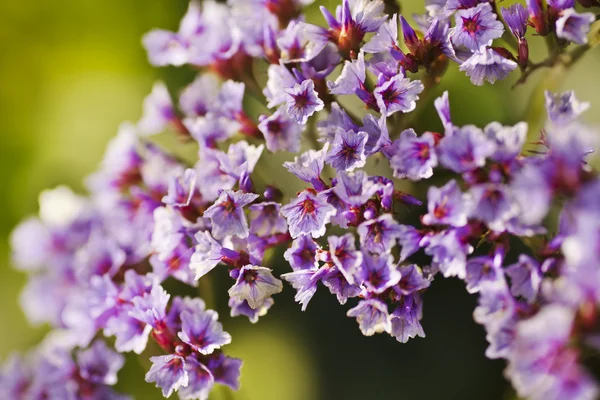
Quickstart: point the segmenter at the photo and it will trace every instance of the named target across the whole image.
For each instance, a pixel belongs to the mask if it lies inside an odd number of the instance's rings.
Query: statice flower
[[[441,188],[430,187],[428,191],[428,213],[422,217],[423,223],[429,225],[438,224],[449,225],[458,227],[466,225],[471,205],[471,199],[469,195],[463,193],[453,179]]]
[[[597,133],[579,119],[590,106],[571,93],[544,93],[548,120],[539,132],[525,122],[490,121],[485,127],[459,125],[452,119],[448,91],[432,102],[427,100],[453,62],[478,86],[505,78],[519,66],[522,84],[540,67],[566,68],[592,47],[586,40],[595,15],[575,11],[575,0],[530,0],[499,11],[512,36],[504,37],[511,50],[496,41],[505,31],[494,2],[475,0],[427,0],[424,14],[415,16],[418,28],[392,10],[393,2],[377,0],[342,0],[334,13],[320,7],[328,27],[314,26],[304,9],[311,0],[235,0],[224,3],[192,1],[176,32],[155,29],[142,39],[152,65],[191,65],[199,74],[179,91],[158,82],[144,101],[143,114],[137,124],[123,123],[108,147],[99,169],[86,180],[87,195],[61,187],[40,194],[39,214],[25,220],[10,236],[13,264],[30,278],[21,295],[21,307],[32,324],[46,324],[50,334],[31,355],[11,357],[0,370],[1,399],[123,399],[111,389],[129,351],[149,360],[145,381],[155,384],[166,398],[176,392],[181,399],[207,399],[217,383],[238,389],[242,361],[226,355],[224,346],[235,340],[200,297],[229,286],[228,314],[256,323],[275,305],[275,296],[284,290],[295,290],[294,298],[304,312],[320,286],[326,288],[366,337],[385,332],[401,343],[426,335],[422,325],[424,296],[436,279],[458,278],[478,300],[472,318],[485,329],[488,358],[503,358],[508,364],[505,374],[521,397],[536,399],[590,399],[598,397],[600,385],[589,369],[588,355],[600,350],[598,307],[600,303],[600,179],[590,159]],[[539,61],[529,59],[528,42],[538,35],[558,37],[559,52]],[[440,131],[414,131],[435,108],[441,122]],[[288,171],[283,178],[275,172],[281,165]],[[598,1],[580,0],[581,6],[597,5]],[[155,135],[178,134],[177,141]],[[181,292],[197,293],[196,297],[179,297]],[[525,38],[528,25],[537,33]],[[472,89],[474,101],[484,92]]]
[[[493,49],[488,48],[486,49],[481,49],[476,52],[460,65],[460,70],[464,71],[474,85],[481,86],[485,80],[493,84],[498,80],[505,79],[509,73],[517,68],[517,63],[504,57]]]
[[[407,129],[402,132],[399,138],[392,144],[391,149],[386,149],[386,154],[390,161],[390,165],[393,169],[395,178],[407,178],[412,180],[429,179],[433,174],[433,168],[437,166],[438,161],[436,151],[434,146],[435,140],[431,133],[426,132],[419,138],[413,129]]]
[[[385,82],[374,90],[374,96],[377,102],[379,109],[383,115],[388,116],[399,111],[406,113],[413,111],[415,109],[418,98],[418,94],[424,90],[423,84],[419,81],[411,81],[402,74],[398,74],[391,79]]]
[[[556,22],[556,33],[558,37],[568,40],[577,44],[584,44],[588,42],[587,35],[590,30],[591,23],[595,21],[595,15],[592,13],[578,13],[572,8],[562,11],[560,18]]]
[[[475,7],[457,11],[455,15],[456,24],[451,33],[451,39],[454,45],[459,46],[464,46],[473,51],[476,51],[483,47],[491,44],[493,40],[502,36],[504,29],[503,25],[497,18],[491,7],[490,3],[482,2]]]
[[[560,94],[556,94],[545,90],[545,104],[550,121],[557,124],[564,124],[569,123],[575,120],[590,107],[590,104],[586,102],[582,102],[577,99],[573,91],[568,91]]]
[[[257,128],[264,134],[267,149],[272,152],[283,151],[297,152],[300,147],[300,135],[302,131],[301,126],[286,116],[280,108],[272,116],[261,116],[260,122]]]
[[[298,123],[302,125],[306,124],[308,118],[317,112],[323,109],[324,105],[323,101],[318,96],[315,90],[314,83],[312,80],[308,79],[301,83],[297,84],[286,92],[288,95],[288,99],[286,102],[286,109],[289,116]]]
[[[294,239],[302,234],[310,234],[312,237],[317,238],[324,235],[326,230],[326,226],[329,222],[331,218],[336,212],[335,208],[329,204],[321,200],[309,190],[305,190],[294,200],[280,209],[282,214],[287,220],[290,234]]]
[[[485,165],[486,158],[494,153],[494,144],[486,138],[481,129],[471,125],[467,125],[442,138],[438,147],[440,164],[458,173],[462,173]]]
[[[243,208],[258,198],[258,195],[250,193],[244,193],[227,190],[222,192],[216,202],[204,212],[204,218],[210,218],[213,226],[213,235],[218,239],[231,235],[237,236],[243,238],[249,235],[248,223]]]
[[[333,167],[341,171],[351,171],[364,165],[366,161],[365,152],[365,145],[369,136],[364,132],[344,131],[343,129],[339,129],[336,134],[325,161],[327,163]]]
[[[243,300],[247,301],[250,307],[254,309],[261,307],[265,301],[273,295],[282,291],[283,286],[281,281],[273,276],[268,268],[257,266],[247,265],[240,269],[235,285],[229,289],[230,296],[239,300]]]

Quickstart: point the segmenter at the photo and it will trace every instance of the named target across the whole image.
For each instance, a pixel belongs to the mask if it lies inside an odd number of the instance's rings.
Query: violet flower
[[[249,234],[248,223],[244,212],[243,207],[249,204],[260,196],[252,193],[243,193],[240,191],[224,190],[214,204],[207,209],[204,213],[204,218],[210,218],[212,223],[212,234],[217,239],[221,239],[227,236],[237,236],[241,238],[246,238]]]
[[[387,305],[376,299],[370,299],[366,300],[361,300],[358,305],[347,312],[347,316],[352,317],[356,317],[361,331],[365,336],[371,336],[376,333],[389,332],[391,331],[391,324],[390,317],[388,313]]]
[[[477,51],[482,47],[490,45],[494,39],[501,37],[504,31],[504,26],[497,18],[496,14],[494,13],[490,4],[486,2],[482,2],[473,8],[463,9],[457,11],[455,15],[456,26],[452,28],[450,36],[452,41],[455,46],[464,46],[473,51]]]
[[[419,98],[418,96],[424,89],[423,84],[417,80],[412,80],[405,78],[404,74],[399,74],[376,88],[373,93],[380,111],[384,116],[389,116],[396,112],[400,111],[406,113],[413,111],[416,106],[416,102]]]
[[[492,84],[497,80],[501,80],[506,78],[508,74],[517,68],[517,63],[502,56],[492,49],[488,48],[479,50],[460,65],[460,70],[464,71],[474,85],[481,86],[485,79]]]
[[[320,199],[308,190],[305,190],[294,200],[281,208],[281,213],[287,220],[290,234],[293,239],[303,234],[310,234],[314,239],[325,235],[326,226],[336,211],[334,207]]]
[[[302,132],[302,127],[293,120],[289,118],[283,113],[282,109],[278,109],[275,113],[270,116],[261,116],[259,120],[258,129],[264,134],[267,149],[272,152],[281,151],[297,152],[300,148],[300,136]]]
[[[240,270],[235,284],[229,290],[230,297],[238,299],[240,301],[244,300],[248,302],[249,306],[254,309],[261,307],[265,301],[273,295],[282,291],[283,286],[281,281],[273,276],[270,269],[258,266],[246,265]]]
[[[365,149],[365,145],[368,139],[368,135],[364,132],[345,131],[340,128],[337,132],[326,157],[325,162],[340,171],[351,171],[355,169],[364,166],[366,162]]]
[[[596,19],[595,15],[589,12],[585,13],[577,13],[572,7],[561,12],[561,16],[556,20],[556,35],[560,38],[565,39],[577,44],[584,44],[588,42],[587,35],[590,30],[590,26]]]
[[[323,109],[324,105],[323,101],[319,98],[317,93],[315,90],[313,80],[307,79],[286,91],[288,98],[286,102],[288,116],[297,122],[302,125],[306,124],[308,118],[317,112]]]

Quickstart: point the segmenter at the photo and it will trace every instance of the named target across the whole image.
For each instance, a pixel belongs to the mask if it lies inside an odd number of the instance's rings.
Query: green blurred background
[[[35,0],[27,2],[0,1],[0,181],[3,189],[0,198],[0,322],[0,359],[13,351],[24,350],[38,342],[46,331],[27,325],[17,300],[26,276],[11,269],[7,237],[17,221],[37,211],[38,192],[64,183],[81,192],[82,178],[95,169],[107,144],[121,121],[139,119],[142,100],[156,79],[163,79],[176,89],[194,77],[186,68],[152,69],[140,44],[141,35],[155,26],[175,30],[188,4],[183,0],[114,0],[92,1],[70,0]],[[424,327],[428,337],[401,345],[388,336],[362,337],[354,320],[344,317],[348,307],[340,307],[326,290],[319,291],[304,314],[293,301],[293,290],[287,286],[268,315],[256,325],[227,316],[226,287],[216,287],[216,303],[224,324],[235,338],[227,353],[244,359],[242,391],[216,390],[213,397],[228,399],[353,399],[366,398],[437,399],[506,399],[512,395],[502,376],[503,362],[484,359],[485,332],[471,320],[476,298],[467,295],[459,281],[447,280],[436,282],[425,297]],[[591,123],[600,123],[599,65],[600,51],[592,51],[567,72],[540,71],[525,85],[511,91],[512,80],[476,88],[453,65],[436,93],[449,89],[454,122],[484,124],[494,120],[509,124],[524,119],[539,128],[543,120],[542,89],[575,89],[579,98],[594,103],[585,118]],[[120,375],[119,389],[143,399],[161,398],[158,390],[143,382],[148,357],[128,356],[128,366]],[[424,110],[415,123],[416,130],[440,128],[430,100],[419,104]],[[409,0],[401,4],[405,16],[422,10],[422,1]],[[531,58],[538,62],[546,54],[538,45],[544,40],[532,38]],[[316,11],[319,4],[334,9],[334,1],[311,5],[309,19],[322,23]]]

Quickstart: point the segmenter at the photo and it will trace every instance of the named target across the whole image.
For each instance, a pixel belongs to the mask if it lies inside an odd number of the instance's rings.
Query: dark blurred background
[[[151,69],[139,40],[144,32],[156,27],[175,30],[188,4],[183,0],[104,0],[99,2],[74,0],[33,0],[28,2],[0,1],[0,178],[3,188],[0,198],[0,322],[0,360],[13,351],[22,351],[36,344],[47,330],[29,326],[21,312],[18,298],[26,276],[11,269],[7,236],[20,219],[37,212],[38,192],[65,183],[81,193],[82,179],[96,168],[108,141],[115,133],[120,121],[139,119],[142,100],[156,79],[163,79],[175,90],[193,79],[193,73],[187,68]],[[342,306],[322,287],[303,314],[293,300],[294,291],[289,285],[276,299],[276,306],[255,326],[243,318],[229,319],[226,302],[228,282],[215,276],[215,304],[225,327],[234,337],[227,354],[244,359],[241,390],[235,393],[223,388],[213,391],[213,398],[250,400],[361,399],[505,399],[514,398],[502,374],[505,362],[488,360],[484,355],[486,344],[484,330],[471,320],[476,298],[468,295],[458,279],[438,280],[426,294],[423,325],[428,337],[400,344],[388,336],[362,337],[355,320],[345,317],[348,305]],[[436,93],[449,89],[454,122],[484,124],[494,120],[507,124],[526,119],[535,133],[544,121],[543,90],[575,90],[579,98],[594,103],[585,118],[592,123],[600,123],[600,98],[598,82],[600,51],[591,51],[571,71],[539,71],[526,85],[510,90],[516,77],[492,86],[474,87],[453,65]],[[158,390],[143,381],[149,354],[128,356],[127,366],[120,375],[119,389],[142,399],[162,398]],[[414,124],[417,131],[440,128],[430,99],[418,105],[424,109]],[[329,1],[312,4],[308,19],[322,24],[318,4],[333,10],[337,2]],[[412,0],[401,3],[405,17],[424,10],[422,0]],[[539,61],[546,55],[538,38],[530,38],[532,60]],[[279,274],[287,271],[285,265],[272,264]],[[507,6],[515,1],[503,1],[500,6]]]

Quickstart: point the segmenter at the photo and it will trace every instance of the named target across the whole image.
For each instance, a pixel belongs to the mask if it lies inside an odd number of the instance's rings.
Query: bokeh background
[[[115,134],[120,121],[139,119],[142,100],[156,79],[165,80],[173,89],[193,80],[193,72],[185,68],[152,69],[140,42],[141,35],[155,26],[175,30],[187,6],[186,0],[114,0],[92,1],[70,0],[31,0],[27,2],[0,1],[0,243],[0,360],[13,351],[22,351],[36,344],[46,332],[44,327],[29,327],[19,307],[19,294],[26,277],[11,268],[7,236],[20,219],[37,212],[37,196],[40,191],[63,183],[83,192],[82,179],[96,168],[108,140]],[[488,360],[484,355],[486,344],[483,329],[471,320],[476,298],[467,294],[459,280],[437,280],[426,295],[423,324],[428,337],[401,345],[389,336],[362,337],[355,321],[345,317],[348,306],[340,307],[327,290],[319,290],[305,313],[293,302],[293,288],[286,286],[275,307],[256,326],[243,319],[228,318],[226,282],[216,282],[214,302],[234,340],[227,353],[244,359],[241,391],[218,390],[212,394],[215,399],[386,399],[509,399],[514,397],[502,374],[505,362]],[[449,89],[454,122],[482,124],[495,120],[508,124],[526,119],[534,133],[544,121],[543,89],[574,89],[580,99],[593,102],[586,118],[590,123],[600,124],[600,51],[591,51],[569,71],[541,70],[525,85],[512,90],[513,79],[475,88],[453,65],[436,93]],[[143,381],[148,355],[129,356],[126,368],[120,374],[118,388],[141,399],[161,399],[159,391]],[[414,122],[416,130],[440,128],[430,99],[418,105],[424,110]],[[404,16],[422,11],[422,0],[407,0],[401,3]],[[322,24],[317,5],[335,8],[335,1],[317,2],[310,7],[309,19]],[[545,54],[539,39],[530,38],[532,60],[539,61]],[[504,1],[502,7],[515,1]],[[279,273],[287,269],[281,264]]]

